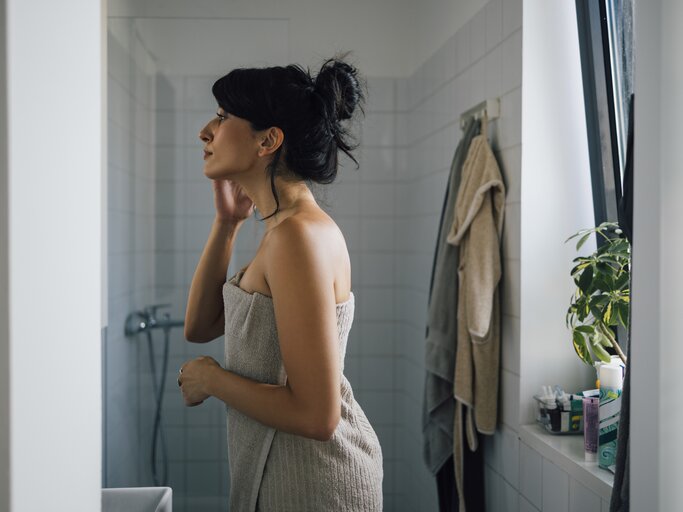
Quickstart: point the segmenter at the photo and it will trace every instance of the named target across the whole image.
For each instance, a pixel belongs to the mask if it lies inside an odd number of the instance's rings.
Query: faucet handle
[[[170,307],[171,307],[171,303],[165,303],[163,304],[158,304],[150,305],[146,306],[144,310],[149,319],[156,319],[157,309],[161,308]]]

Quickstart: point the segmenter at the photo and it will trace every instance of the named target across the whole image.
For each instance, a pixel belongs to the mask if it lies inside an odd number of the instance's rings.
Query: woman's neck
[[[265,220],[266,232],[272,229],[285,219],[297,211],[302,205],[316,201],[312,193],[304,181],[300,180],[294,181],[286,181],[277,175],[274,180],[279,202],[278,213]],[[265,180],[261,180],[257,183],[241,183],[247,194],[254,202],[260,218],[268,216],[274,212],[277,205],[272,191],[270,177],[266,175]]]

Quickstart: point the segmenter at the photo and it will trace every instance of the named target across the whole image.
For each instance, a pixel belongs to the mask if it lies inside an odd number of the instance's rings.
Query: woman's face
[[[204,175],[212,179],[229,178],[234,174],[247,171],[254,166],[258,157],[258,151],[259,147],[256,135],[248,121],[228,113],[219,107],[215,118],[208,122],[199,132],[199,138],[204,142]]]

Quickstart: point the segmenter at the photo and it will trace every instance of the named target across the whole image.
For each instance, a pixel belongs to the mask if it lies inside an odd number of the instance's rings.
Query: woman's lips
[[[212,153],[204,151],[204,159],[207,159]]]

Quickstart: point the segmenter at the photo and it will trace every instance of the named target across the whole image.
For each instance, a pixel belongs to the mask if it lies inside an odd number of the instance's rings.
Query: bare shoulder
[[[338,303],[347,301],[351,289],[350,262],[345,240],[342,232],[333,220],[323,212],[305,211],[288,217],[269,233],[268,243],[264,247],[265,270],[264,276],[272,293],[276,293],[272,286],[278,287],[277,282],[289,290],[306,288],[315,294],[314,287],[331,289],[334,300]]]

